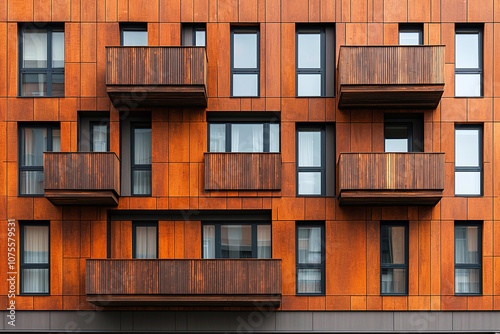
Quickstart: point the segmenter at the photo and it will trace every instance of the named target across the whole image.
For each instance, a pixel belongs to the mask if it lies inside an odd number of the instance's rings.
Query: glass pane
[[[27,294],[32,293],[49,293],[49,269],[22,269],[22,292]]]
[[[462,34],[464,33],[458,33],[455,37],[455,68],[479,68],[479,35],[476,33]]]
[[[252,225],[221,225],[221,258],[252,258]]]
[[[65,90],[64,74],[52,74],[52,96],[56,97],[59,96],[64,96]]]
[[[270,124],[270,152],[279,152],[280,150],[280,128],[279,124]]]
[[[401,293],[406,293],[406,269],[400,269],[382,268],[381,289],[382,293],[390,294]]]
[[[233,96],[243,96],[245,97],[258,96],[258,74],[233,74]]]
[[[52,151],[55,152],[60,152],[61,150],[61,140],[60,129],[52,129]]]
[[[297,269],[297,293],[322,293],[322,278],[321,280],[322,273],[321,269]]]
[[[49,263],[49,226],[24,226],[24,260],[23,258],[24,263],[31,264]]]
[[[44,194],[44,176],[43,171],[21,171],[21,194],[31,195],[35,195]]]
[[[385,152],[408,152],[408,139],[385,139]]]
[[[30,96],[34,97],[45,96],[47,95],[47,81],[46,74],[34,74],[22,73],[22,96]]]
[[[203,228],[203,258],[206,259],[214,259],[215,257],[215,226],[213,225],[204,225]]]
[[[55,68],[64,68],[65,54],[65,49],[64,32],[60,31],[62,32],[53,32],[52,35],[52,67]]]
[[[102,125],[94,124],[92,127],[92,148],[93,152],[105,152],[107,151],[107,147],[108,129],[107,125]]]
[[[271,226],[269,225],[257,225],[257,258],[272,258],[271,249]]]
[[[386,124],[384,133],[385,141],[385,152],[409,152],[409,139],[408,126],[406,125]]]
[[[481,172],[455,172],[455,195],[481,195]]]
[[[321,195],[322,186],[321,177],[321,172],[299,172],[298,175],[298,191],[299,195]]]
[[[36,30],[38,31],[23,32],[23,68],[47,68],[47,30]]]
[[[133,173],[133,194],[136,195],[147,195],[151,194],[151,170],[134,170]]]
[[[195,33],[195,46],[206,46],[206,34],[205,30],[196,30]]]
[[[298,167],[321,167],[321,131],[300,131],[298,134]]]
[[[405,247],[405,226],[383,226],[381,229],[381,264],[405,264],[406,260],[405,255],[406,250]]]
[[[297,94],[299,96],[321,96],[321,86],[322,88],[321,81],[322,77],[321,74],[298,74],[297,83],[298,87]]]
[[[478,233],[479,229],[478,226],[455,226],[455,263],[462,264],[479,264],[481,260],[479,256]]]
[[[399,45],[419,45],[420,43],[420,32],[416,31],[400,31],[399,34]]]
[[[231,124],[231,152],[263,152],[263,124]]]
[[[125,46],[148,46],[148,32],[144,30],[123,30],[123,38],[122,45]]]
[[[298,36],[298,44],[297,48],[298,56],[298,68],[321,68],[321,39],[319,33],[314,34],[312,33],[299,33]]]
[[[321,257],[322,253],[322,244],[321,227],[298,227],[298,263],[303,264],[320,264],[322,259]]]
[[[479,147],[480,145],[479,141],[480,131],[477,129],[455,129],[455,166],[460,167],[480,167]]]
[[[258,56],[257,53],[257,33],[234,33],[234,56],[233,60],[234,68],[258,68],[257,61]]]
[[[136,233],[135,258],[140,259],[148,259],[157,258],[157,230],[156,226],[136,226]]]
[[[226,125],[224,124],[210,124],[210,152],[225,152],[226,150]]]
[[[134,163],[139,165],[144,164],[151,164],[152,160],[151,135],[151,128],[134,128]]]
[[[43,128],[23,128],[23,145],[22,166],[43,166],[43,152],[47,150],[47,128]]]
[[[455,74],[455,96],[459,97],[463,96],[464,97],[474,97],[481,96],[481,74]]]
[[[455,293],[480,293],[480,269],[455,269]]]

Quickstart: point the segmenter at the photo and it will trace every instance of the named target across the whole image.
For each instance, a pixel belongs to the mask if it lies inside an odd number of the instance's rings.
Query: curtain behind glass
[[[107,150],[107,142],[108,134],[107,136],[108,129],[107,125],[93,125],[92,127],[92,131],[93,131],[92,135],[93,143],[92,141],[93,152],[106,152]]]
[[[23,31],[23,68],[47,68],[47,30],[38,30],[34,31]]]
[[[22,166],[43,166],[43,152],[47,150],[47,128],[23,128],[23,134],[24,138],[23,142],[24,148],[23,146]]]
[[[156,226],[136,226],[136,237],[135,258],[140,259],[148,259],[157,258],[157,230]]]
[[[152,161],[151,134],[151,128],[134,128],[134,155],[133,160],[135,165],[143,165],[150,166]],[[146,195],[151,193],[151,170],[133,170],[133,194],[139,194]]]
[[[231,152],[263,152],[263,124],[231,124]]]
[[[226,125],[224,124],[210,124],[210,152],[225,152],[226,150]]]
[[[24,226],[24,235],[23,264],[49,264],[49,226]],[[25,293],[49,293],[49,270],[45,268],[23,269],[22,290]]]
[[[204,225],[203,228],[203,258],[208,259],[215,259],[215,226],[213,225]]]
[[[321,131],[302,131],[298,133],[299,141],[299,159],[298,163],[299,167],[321,167]]]
[[[270,258],[272,257],[271,250],[271,226],[269,225],[257,225],[257,258],[263,259],[264,258]]]
[[[317,264],[321,263],[321,227],[301,227],[298,229],[299,239],[298,247],[299,255],[299,263],[310,264]]]

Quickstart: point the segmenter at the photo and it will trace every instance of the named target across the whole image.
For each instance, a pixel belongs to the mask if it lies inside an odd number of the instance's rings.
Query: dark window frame
[[[296,28],[295,45],[295,53],[296,75],[295,73],[296,84],[295,95],[299,98],[317,98],[326,97],[326,35],[325,28],[321,26],[300,26],[300,25]],[[298,68],[298,56],[299,52],[298,47],[299,43],[298,42],[299,34],[317,34],[320,33],[320,48],[321,64],[321,68]],[[315,96],[299,95],[298,88],[298,80],[299,74],[321,74],[321,92],[319,96]]]
[[[137,237],[136,231],[137,227],[156,227],[156,259],[160,258],[159,257],[159,225],[157,221],[152,221],[146,222],[142,221],[138,222],[139,221],[133,221],[132,224],[132,257],[133,259],[137,259],[136,248],[136,235]]]
[[[108,121],[104,122],[100,121],[91,121],[89,122],[90,132],[90,149],[93,153],[94,151],[94,146],[93,148],[94,142],[93,143],[94,132],[94,128],[92,128],[96,125],[106,125],[107,131],[107,152],[111,151],[110,150],[110,122]]]
[[[206,23],[182,23],[181,26],[181,45],[185,46],[202,47],[206,47],[207,42],[206,27]],[[205,46],[196,46],[196,32],[199,32],[197,31],[201,31],[205,32],[205,38],[204,42]],[[191,37],[191,41],[186,40],[188,36],[190,39]]]
[[[296,283],[296,295],[305,296],[322,296],[326,294],[326,263],[325,230],[325,226],[324,222],[316,221],[311,222],[297,221],[295,225],[295,245],[296,271],[295,275]],[[301,227],[321,227],[321,264],[304,264],[299,263],[299,240],[298,238],[299,234],[298,232]],[[298,269],[321,269],[322,273],[321,274],[321,293],[302,293],[298,291]]]
[[[19,265],[19,295],[28,296],[50,296],[51,280],[50,268],[51,260],[51,250],[50,225],[50,221],[19,221],[19,227],[20,231],[19,240],[20,244]],[[24,263],[24,238],[25,232],[24,228],[27,226],[47,226],[49,230],[48,237],[48,264],[40,263],[34,264],[32,263],[28,264]],[[23,283],[23,269],[49,269],[48,279],[48,283],[49,289],[47,293],[25,293]]]
[[[248,225],[252,227],[252,259],[258,259],[257,254],[258,254],[257,239],[257,226],[260,225],[270,226],[271,232],[271,259],[272,257],[272,249],[273,245],[272,238],[272,226],[271,222],[257,221],[235,221],[219,222],[203,221],[201,225],[201,258],[205,260],[204,247],[204,225],[215,225],[215,259],[227,259],[222,257],[221,256],[221,225]]]
[[[382,221],[380,224],[380,231],[379,229],[380,237],[379,241],[380,255],[380,295],[387,296],[403,296],[408,295],[409,281],[409,225],[408,221]],[[405,227],[405,264],[392,264],[382,263],[382,231],[383,227]],[[406,269],[405,282],[405,293],[384,293],[382,290],[382,269]]]
[[[456,88],[456,74],[480,74],[480,92],[479,96],[457,96],[455,87],[454,97],[461,98],[480,98],[484,97],[484,78],[483,69],[484,63],[483,44],[484,46],[483,35],[484,28],[482,25],[472,24],[455,24],[455,33],[454,37],[456,42],[456,34],[478,34],[478,68],[456,68],[456,58],[455,61],[455,71],[454,82]],[[456,44],[455,46],[454,54],[456,57]]]
[[[260,98],[260,59],[261,61],[260,52],[260,27],[256,26],[231,26],[230,35],[230,76],[231,76],[230,81],[231,82],[230,89],[230,97],[241,98]],[[257,54],[257,68],[234,68],[234,33],[239,34],[256,34],[257,40],[256,46]],[[249,95],[239,96],[234,96],[233,91],[234,82],[233,77],[236,74],[257,74],[257,95],[253,96]]]
[[[385,143],[386,139],[386,127],[392,125],[401,126],[405,126],[407,127],[407,131],[408,147],[407,146],[408,151],[406,152],[410,153],[413,152],[413,124],[412,122],[394,121],[387,121],[387,119],[384,123],[384,152],[386,152],[386,148]]]
[[[405,23],[401,23],[399,24],[398,33],[398,45],[403,45],[401,44],[400,33],[403,32],[417,32],[419,35],[419,44],[417,45],[423,45],[423,24],[421,23],[411,23],[409,24]]]
[[[131,165],[130,169],[131,177],[131,196],[138,197],[148,197],[152,196],[152,164],[135,164],[135,129],[151,129],[152,134],[152,123],[136,122],[130,122],[130,138],[131,142],[130,153],[130,161]],[[134,170],[143,170],[147,171],[149,170],[151,174],[151,178],[150,193],[146,194],[134,194]]]
[[[295,147],[296,151],[296,197],[326,197],[326,128],[324,124],[316,124],[310,123],[308,124],[301,124],[296,126],[296,135],[295,133],[296,143]],[[321,167],[299,167],[299,132],[318,132],[319,130],[321,133]],[[299,194],[299,172],[321,172],[321,194]]]
[[[144,31],[148,33],[148,46],[149,44],[149,35],[147,27],[147,23],[121,23],[119,24],[120,34],[120,46],[124,46],[123,42],[124,40],[124,36],[123,32],[126,31]]]
[[[25,128],[47,128],[47,152],[53,152],[53,135],[52,133],[55,128],[60,130],[60,126],[55,124],[31,123],[19,123],[18,128],[18,197],[44,197],[44,193],[38,194],[25,194],[21,193],[22,187],[22,171],[44,171],[44,166],[23,166],[22,161],[24,153],[24,137],[23,133]]]
[[[483,126],[478,124],[455,124],[454,133],[454,151],[456,155],[456,130],[459,129],[463,130],[467,129],[472,130],[479,130],[479,139],[478,141],[479,145],[478,149],[479,159],[479,167],[456,167],[456,160],[454,163],[454,179],[456,172],[480,172],[480,193],[476,195],[474,194],[456,194],[455,183],[454,184],[454,196],[459,197],[484,197],[484,161],[483,148],[484,144],[483,131]]]
[[[479,296],[483,295],[483,286],[482,282],[483,276],[483,248],[482,243],[483,221],[455,221],[454,224],[454,279],[455,277],[455,269],[479,269],[479,293],[459,293],[455,292],[455,286],[454,289],[454,295],[461,296]],[[466,263],[468,264],[457,264],[456,257],[456,248],[455,227],[458,226],[478,226],[478,252],[479,264]]]
[[[52,79],[52,74],[62,74],[65,81],[65,67],[57,68],[52,67],[52,44],[53,32],[64,32],[64,39],[66,40],[65,28],[63,24],[51,23],[44,26],[41,24],[37,29],[37,25],[33,23],[23,23],[18,26],[19,55],[18,56],[18,91],[17,98],[36,98],[65,97],[65,88],[63,95],[52,96],[52,88],[53,84]],[[23,68],[23,61],[24,42],[23,34],[26,28],[28,31],[47,30],[47,68]],[[45,96],[23,96],[22,87],[22,80],[23,74],[46,74],[46,81],[47,91]]]

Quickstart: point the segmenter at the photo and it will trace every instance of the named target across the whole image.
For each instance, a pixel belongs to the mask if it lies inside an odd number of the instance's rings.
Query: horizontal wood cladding
[[[191,259],[187,260],[159,259],[136,259],[118,260],[110,259],[102,260],[86,259],[86,287],[87,301],[101,306],[138,305],[174,305],[247,306],[257,302],[269,302],[276,306],[280,305],[281,297],[281,260],[275,259]]]
[[[118,205],[118,197],[120,194],[120,162],[117,156],[114,152],[44,152],[44,179],[45,197],[55,205]]]
[[[339,179],[340,205],[434,205],[441,199],[445,181],[445,170],[444,153],[341,153],[339,160]]]
[[[106,71],[106,78],[107,92],[115,107],[125,106],[144,107],[172,105],[177,106],[198,106],[207,107],[207,59],[205,47],[121,47],[106,47],[107,66]]]
[[[205,153],[205,190],[281,190],[281,153]]]
[[[436,108],[444,91],[445,80],[444,76],[445,46],[341,46],[338,64],[339,108]]]

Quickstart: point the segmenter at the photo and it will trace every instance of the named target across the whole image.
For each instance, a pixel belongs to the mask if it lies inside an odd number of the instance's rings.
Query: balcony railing
[[[111,206],[118,205],[118,198],[120,194],[120,163],[118,158],[114,152],[44,152],[44,179],[45,197],[55,205],[107,205]]]
[[[338,64],[338,80],[339,108],[436,108],[444,91],[444,46],[341,46]]]
[[[86,287],[87,301],[100,306],[155,305],[216,306],[251,306],[259,302],[270,303],[276,307],[281,303],[281,260],[273,259],[208,259],[188,260],[142,259],[114,260],[108,259],[100,260],[88,259],[86,263]]]
[[[205,153],[205,190],[281,190],[281,153]]]
[[[444,186],[445,175],[444,168],[444,153],[341,153],[339,160],[339,177],[340,205],[434,205],[441,199]]]
[[[107,59],[106,76],[107,92],[114,105],[118,108],[125,106],[129,108],[159,106],[194,106],[207,107],[207,59],[205,47],[123,47],[106,47],[106,54]]]

